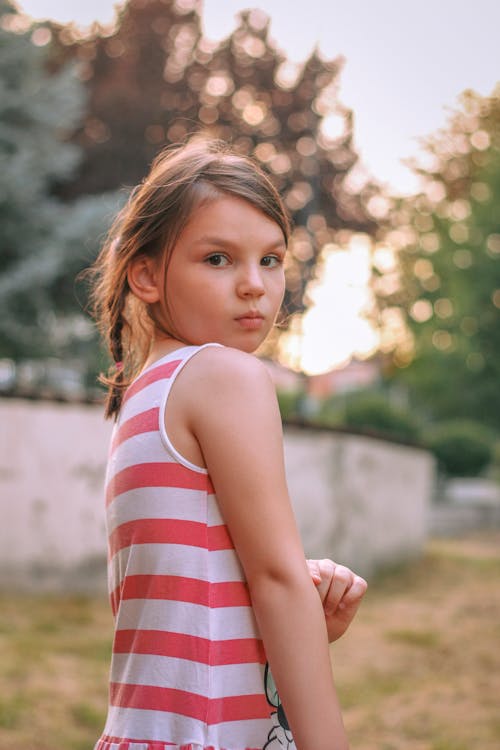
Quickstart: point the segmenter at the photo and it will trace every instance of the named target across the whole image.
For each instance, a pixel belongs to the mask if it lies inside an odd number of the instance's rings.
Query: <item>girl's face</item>
[[[229,195],[214,200],[196,209],[173,249],[166,276],[166,289],[169,317],[178,336],[189,343],[198,345],[208,342],[216,342],[248,352],[254,351],[263,341],[273,325],[282,301],[285,287],[283,263],[286,250],[285,240],[279,225],[245,200]]]

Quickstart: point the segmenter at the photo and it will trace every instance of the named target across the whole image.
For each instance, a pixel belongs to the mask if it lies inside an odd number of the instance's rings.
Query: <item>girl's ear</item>
[[[153,304],[159,301],[160,295],[158,285],[158,271],[157,264],[153,258],[144,255],[140,255],[133,258],[129,264],[127,274],[128,283],[132,293],[142,301],[148,304]]]

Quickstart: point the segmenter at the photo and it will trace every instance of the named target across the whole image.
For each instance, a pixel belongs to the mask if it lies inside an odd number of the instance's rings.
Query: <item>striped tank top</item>
[[[208,471],[189,462],[174,449],[164,425],[165,405],[173,382],[185,364],[204,346],[186,346],[167,355],[142,372],[125,393],[121,411],[112,435],[106,477],[106,522],[108,534],[108,584],[115,625],[110,676],[108,718],[103,732],[94,750],[284,750],[296,749],[268,667],[256,624],[244,575],[227,529],[221,517]]]

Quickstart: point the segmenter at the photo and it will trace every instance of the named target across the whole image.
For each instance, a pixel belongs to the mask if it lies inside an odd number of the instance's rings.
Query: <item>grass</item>
[[[91,749],[104,724],[107,698],[107,678],[110,654],[111,619],[105,598],[67,597],[33,597],[4,594],[0,598],[0,747],[4,750],[12,750],[21,746],[29,750],[54,750],[59,747],[75,750]]]
[[[439,635],[437,632],[433,631],[418,629],[401,629],[388,631],[385,635],[387,640],[397,642],[403,643],[423,648],[433,648],[439,643]]]
[[[386,572],[371,584],[358,618],[346,636],[332,647],[332,659],[352,748],[359,750],[442,750],[497,750],[500,746],[500,722],[498,718],[498,696],[500,692],[500,600],[500,531],[454,540],[433,540],[422,560],[396,571]]]
[[[352,750],[477,750],[497,750],[500,746],[500,723],[497,704],[500,691],[500,531],[454,540],[433,540],[421,560],[396,570],[387,571],[372,582],[358,617],[346,636],[332,646],[331,655]],[[53,750],[91,750],[102,729],[105,717],[112,622],[107,601],[101,597],[34,597],[3,593],[0,597],[0,749]]]

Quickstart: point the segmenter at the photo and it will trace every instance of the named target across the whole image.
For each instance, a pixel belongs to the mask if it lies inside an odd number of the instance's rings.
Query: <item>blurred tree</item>
[[[391,214],[391,224],[381,241],[398,250],[398,267],[389,274],[381,274],[375,284],[383,320],[392,321],[399,316],[411,334],[410,338],[402,338],[393,353],[393,364],[404,369],[395,370],[394,378],[408,384],[413,403],[431,418],[463,417],[476,419],[500,428],[500,219],[500,87],[489,97],[482,97],[471,91],[463,93],[460,108],[451,115],[448,128],[425,140],[426,166],[412,164],[422,179],[423,190],[419,195],[397,202]]]
[[[258,10],[243,13],[233,34],[218,44],[203,38],[197,0],[128,0],[115,30],[97,29],[94,38],[76,39],[71,28],[53,28],[60,45],[53,50],[53,65],[70,58],[78,60],[80,78],[85,81],[90,95],[86,121],[73,139],[84,148],[85,155],[70,194],[93,193],[139,182],[153,157],[163,145],[180,141],[201,128],[232,143],[242,152],[254,155],[270,171],[296,222],[288,270],[287,310],[291,312],[303,310],[305,285],[313,275],[319,252],[327,243],[338,241],[338,231],[373,231],[375,224],[365,207],[377,187],[366,183],[362,191],[346,189],[345,178],[357,160],[352,141],[352,115],[338,101],[338,75],[343,61],[324,61],[315,51],[301,68],[290,65],[268,37],[269,19]]]
[[[82,198],[68,206],[52,194],[54,185],[68,179],[78,164],[80,148],[65,141],[84,113],[85,91],[69,66],[54,75],[49,74],[45,68],[50,31],[46,28],[28,26],[8,1],[0,0],[0,357],[24,358],[75,353],[94,334],[81,313],[75,295],[75,276],[94,254],[98,232],[103,230],[110,205],[100,197]]]

